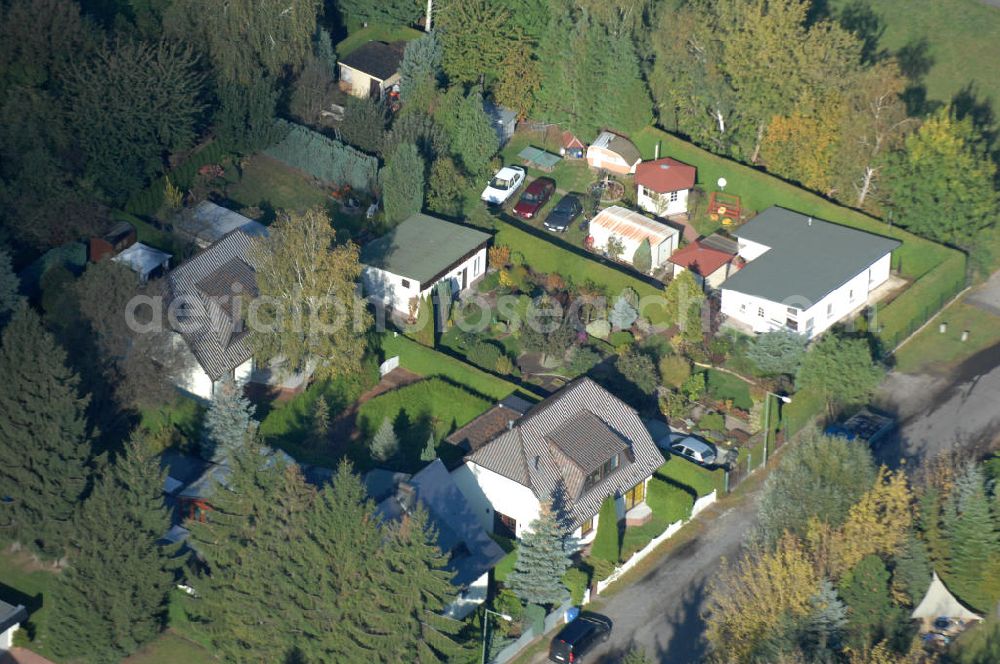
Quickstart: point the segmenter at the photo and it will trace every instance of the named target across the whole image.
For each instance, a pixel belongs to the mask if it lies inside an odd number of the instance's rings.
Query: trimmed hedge
[[[347,184],[357,190],[369,190],[377,180],[378,170],[378,162],[376,158],[300,125],[279,120],[279,124],[289,130],[283,140],[263,151],[267,155],[325,182],[339,184]]]

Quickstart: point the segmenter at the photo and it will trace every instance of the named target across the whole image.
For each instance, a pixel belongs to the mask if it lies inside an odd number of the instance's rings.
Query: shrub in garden
[[[601,560],[615,564],[619,561],[621,540],[614,497],[609,495],[602,504],[598,518],[598,527],[590,554],[592,559]]]
[[[655,366],[649,356],[642,353],[629,351],[620,355],[616,361],[616,369],[643,394],[650,395],[656,391],[658,381]]]
[[[498,357],[495,365],[497,374],[508,375],[513,372],[513,363],[510,357],[504,354]]]
[[[609,314],[609,321],[616,327],[620,329],[629,329],[638,317],[638,312],[634,306],[623,296],[619,296],[616,300]]]
[[[639,271],[645,274],[650,273],[652,266],[651,246],[648,237],[642,241],[633,254],[632,261],[634,267]]]
[[[514,266],[523,266],[525,263],[525,257],[523,253],[519,251],[511,251],[509,259],[510,264]]]
[[[590,581],[590,573],[577,567],[570,567],[563,576],[563,583],[570,592],[572,603],[578,606],[582,604],[584,595]]]
[[[505,267],[510,264],[511,252],[510,247],[506,245],[494,245],[488,249],[488,264],[491,269],[497,270]]]
[[[398,452],[399,442],[392,424],[389,418],[385,417],[370,444],[371,455],[377,460],[383,462],[390,459]]]
[[[634,336],[628,330],[622,330],[610,334],[607,339],[609,344],[611,344],[616,349],[629,346],[634,343]]]
[[[611,333],[611,327],[608,321],[604,319],[599,319],[591,322],[586,326],[586,330],[589,335],[596,338],[604,340],[608,338]]]
[[[481,280],[477,286],[477,290],[481,293],[486,293],[492,291],[498,287],[500,283],[500,271],[494,271],[489,273]]]
[[[696,401],[704,395],[706,388],[705,377],[705,373],[695,373],[688,378],[681,387],[681,392],[686,396],[689,401]]]
[[[725,417],[720,413],[709,413],[698,419],[698,427],[703,430],[710,431],[723,431],[725,427]]]
[[[496,345],[488,341],[477,341],[471,344],[466,354],[468,361],[482,368],[489,370],[493,370],[497,367],[497,363],[502,354],[502,350]]]
[[[579,376],[587,373],[602,360],[601,355],[593,349],[586,347],[577,347],[573,352],[572,356],[567,369],[571,376]]]
[[[666,355],[659,360],[659,370],[661,379],[663,384],[671,387],[680,388],[691,375],[691,365],[689,360],[683,356],[679,355]]]

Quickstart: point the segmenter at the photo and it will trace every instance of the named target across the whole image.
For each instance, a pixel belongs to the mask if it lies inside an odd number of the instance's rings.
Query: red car
[[[542,177],[531,182],[522,194],[519,200],[513,210],[516,215],[525,219],[531,219],[544,205],[550,198],[554,192],[556,187],[555,181],[549,178]]]

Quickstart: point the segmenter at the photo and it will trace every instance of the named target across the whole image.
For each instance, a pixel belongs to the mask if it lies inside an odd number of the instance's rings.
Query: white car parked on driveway
[[[501,206],[511,199],[524,182],[526,175],[525,169],[519,166],[505,166],[495,174],[481,195],[481,200],[492,206]]]

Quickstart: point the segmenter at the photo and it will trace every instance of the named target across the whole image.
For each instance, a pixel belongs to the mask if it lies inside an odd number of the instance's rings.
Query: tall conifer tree
[[[165,625],[169,593],[175,581],[177,546],[158,546],[157,541],[170,528],[170,517],[163,502],[162,489],[165,473],[140,440],[135,440],[107,471],[82,506],[73,531],[70,566],[60,577],[53,593],[52,604],[60,619],[50,624],[49,639],[54,650],[63,657],[76,661],[97,662],[117,662],[157,635]]]
[[[0,383],[0,488],[11,500],[0,517],[11,519],[6,524],[20,540],[47,556],[55,556],[62,553],[77,504],[87,489],[91,448],[85,413],[89,398],[78,394],[79,377],[67,367],[66,353],[43,326],[40,316],[23,304],[16,312],[0,339],[0,373],[4,378]]]
[[[567,595],[567,590],[561,581],[570,564],[569,558],[563,547],[563,531],[554,513],[550,501],[542,504],[540,516],[530,524],[530,532],[524,534],[519,544],[517,560],[513,572],[509,575],[506,584],[517,596],[527,603],[539,605],[558,605]]]

